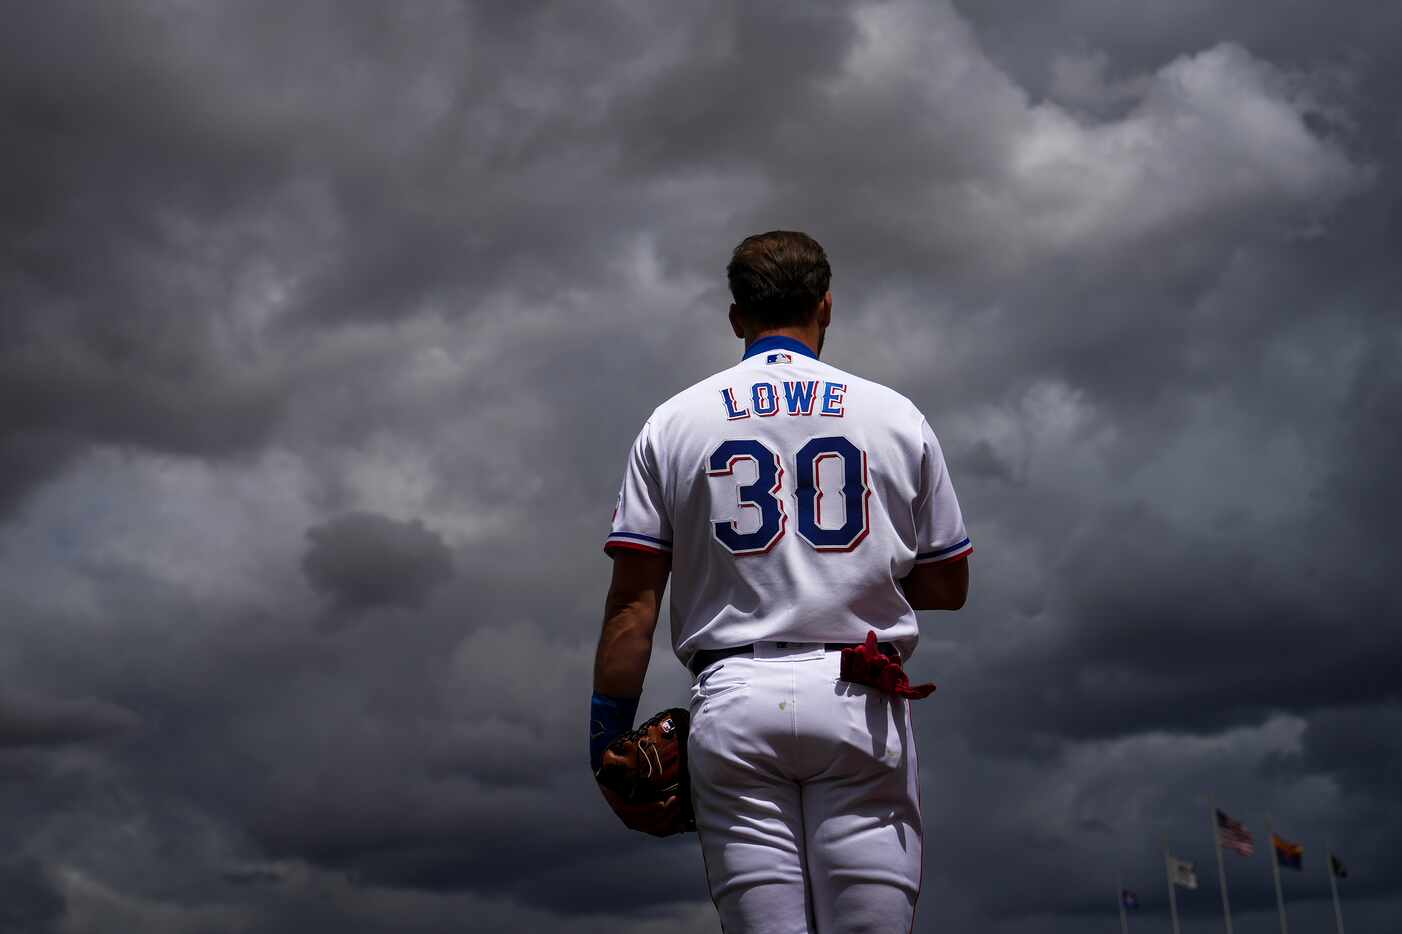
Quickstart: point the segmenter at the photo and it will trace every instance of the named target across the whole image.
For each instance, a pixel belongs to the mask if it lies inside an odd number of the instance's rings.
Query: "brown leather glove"
[[[606,800],[625,825],[632,829],[661,837],[695,830],[686,761],[686,744],[689,727],[689,712],[681,708],[672,708],[660,712],[637,728],[617,738],[604,752],[601,767],[594,775]]]

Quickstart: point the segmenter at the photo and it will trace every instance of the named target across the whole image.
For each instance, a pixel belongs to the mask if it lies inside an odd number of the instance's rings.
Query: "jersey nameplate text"
[[[757,382],[746,389],[737,390],[728,387],[720,391],[725,417],[731,421],[752,417],[772,417],[783,411],[789,416],[810,416],[816,414],[827,417],[843,417],[847,384],[828,381],[808,380],[807,381]]]

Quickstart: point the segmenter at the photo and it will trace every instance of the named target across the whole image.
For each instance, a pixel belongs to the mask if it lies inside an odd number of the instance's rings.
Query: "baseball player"
[[[745,348],[741,362],[698,383],[656,407],[632,446],[605,551],[615,560],[595,667],[590,748],[596,770],[604,747],[633,726],[664,589],[671,574],[671,637],[675,654],[692,673],[688,751],[692,804],[711,896],[726,934],[791,934],[910,931],[921,880],[923,828],[910,702],[933,688],[900,690],[844,679],[843,653],[867,651],[897,674],[918,643],[917,609],[959,609],[966,599],[971,545],[939,443],[921,411],[901,394],[819,360],[832,312],[829,263],[821,246],[802,232],[774,231],[745,238],[726,269],[732,294],[729,322]]]

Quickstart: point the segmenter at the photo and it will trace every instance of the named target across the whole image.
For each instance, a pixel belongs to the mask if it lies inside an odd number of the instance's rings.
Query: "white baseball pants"
[[[921,880],[922,825],[915,745],[907,700],[839,679],[840,651],[827,652],[821,643],[757,643],[754,658],[738,654],[713,663],[694,680],[690,697],[691,729],[688,744],[693,799],[709,887],[725,934],[894,934],[910,931]]]

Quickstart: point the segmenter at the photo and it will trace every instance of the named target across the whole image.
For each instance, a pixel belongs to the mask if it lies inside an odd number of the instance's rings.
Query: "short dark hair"
[[[734,302],[745,319],[756,326],[772,328],[806,324],[811,321],[819,303],[829,289],[831,272],[827,257],[821,245],[803,232],[775,230],[746,237],[734,250],[727,268],[727,278]]]

